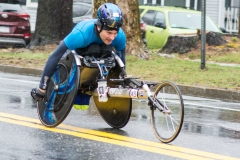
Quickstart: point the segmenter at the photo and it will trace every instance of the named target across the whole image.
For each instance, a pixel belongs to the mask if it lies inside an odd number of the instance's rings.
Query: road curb
[[[0,64],[0,71],[3,72],[17,74],[27,75],[36,76],[41,76],[42,72],[43,71],[39,69],[27,68],[22,67],[8,66],[1,66]]]
[[[184,85],[178,84],[179,89],[180,89],[183,96],[193,96],[205,98],[215,99],[229,101],[240,101],[240,91],[223,89],[219,89],[203,87],[199,87],[187,85]],[[18,74],[36,76],[41,76],[42,72],[42,70],[38,69],[29,68],[10,66],[0,66],[0,71],[2,72]]]
[[[179,89],[180,89],[183,96],[186,95],[190,96],[194,96],[206,98],[222,100],[229,101],[239,101],[240,99],[240,91],[231,90],[223,89],[208,88],[204,87],[199,87],[184,85],[178,85]]]

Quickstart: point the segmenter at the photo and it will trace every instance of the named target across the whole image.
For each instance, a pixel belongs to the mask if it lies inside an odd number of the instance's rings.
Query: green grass
[[[5,52],[0,50],[0,57],[3,58],[7,59],[12,58],[20,59],[29,60],[36,60],[34,59],[42,60],[46,60],[47,57],[48,59],[49,54],[42,52],[38,52],[34,53],[29,51],[27,52],[23,52],[13,53]]]
[[[127,64],[126,68],[129,75],[133,75],[134,77],[138,77],[143,80],[147,80],[151,81],[160,82],[167,80],[169,80],[179,84],[208,87],[227,89],[232,89],[236,90],[240,89],[240,67],[236,67],[222,66],[215,64],[210,64],[209,61],[214,61],[224,63],[233,63],[240,64],[240,53],[231,53],[227,54],[219,55],[212,57],[207,57],[205,70],[200,69],[200,62],[190,61],[198,59],[199,61],[200,54],[196,56],[189,54],[188,58],[192,60],[179,59],[179,56],[175,55],[174,58],[161,57],[156,54],[152,54],[150,60],[144,60],[132,55],[127,55],[126,58]],[[20,66],[43,69],[46,61],[49,56],[49,52],[37,51],[32,52],[28,50],[18,51],[20,50],[15,51],[0,49],[0,65],[13,65]]]
[[[232,41],[235,42],[239,41],[238,40],[238,37],[232,37]]]
[[[229,63],[240,64],[240,52],[229,52],[226,54],[225,52],[224,54],[220,52],[218,54],[217,50],[214,55],[205,54],[207,55],[205,56],[207,61],[213,61],[221,63]],[[197,59],[201,59],[201,53],[188,53],[187,56],[187,58],[193,60]],[[178,54],[177,57],[178,58],[179,58]]]
[[[5,65],[18,66],[32,68],[38,69],[42,69],[45,63],[49,56],[49,52],[44,51],[39,51],[33,52],[29,50],[19,49],[21,50],[4,49],[0,49],[0,65]]]
[[[135,76],[136,77],[140,77],[140,79],[149,80],[159,82],[167,80],[173,81],[179,84],[191,85],[196,86],[201,86],[217,88],[228,89],[238,89],[240,86],[239,81],[240,83],[240,67],[232,67],[222,66],[214,64],[209,64],[206,60],[206,68],[202,70],[200,67],[200,62],[195,62],[187,60],[183,60],[176,58],[168,58],[160,57],[156,55],[153,55],[151,60],[146,61],[133,56],[128,55],[127,58],[127,73]]]
[[[209,60],[222,63],[231,63],[240,64],[240,53],[227,53],[229,54],[225,54],[220,56],[212,57],[208,57],[208,61]]]

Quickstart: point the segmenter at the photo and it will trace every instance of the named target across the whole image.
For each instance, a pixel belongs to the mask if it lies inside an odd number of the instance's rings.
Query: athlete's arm
[[[116,54],[120,57],[124,64],[126,63],[125,54],[126,54],[125,47],[123,50],[117,51],[116,50]]]
[[[49,82],[49,78],[52,76],[57,65],[57,64],[61,58],[67,50],[68,49],[63,40],[60,44],[53,52],[49,57],[45,65],[42,76],[40,81],[39,88],[43,89],[47,89],[47,86]]]

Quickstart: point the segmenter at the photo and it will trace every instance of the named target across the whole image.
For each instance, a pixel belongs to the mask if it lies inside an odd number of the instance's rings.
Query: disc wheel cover
[[[44,100],[39,101],[37,105],[39,118],[43,125],[47,126],[48,127],[54,127],[58,125],[66,118],[70,111],[73,105],[78,89],[80,74],[79,67],[77,66],[73,56],[70,54],[67,58],[59,62],[52,77],[51,78],[46,95],[43,99]]]

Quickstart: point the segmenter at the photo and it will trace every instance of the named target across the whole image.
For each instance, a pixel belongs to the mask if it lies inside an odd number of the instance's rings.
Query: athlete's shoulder
[[[94,27],[94,22],[95,24],[96,19],[88,19],[90,20],[85,20],[78,23],[77,22],[76,26],[73,28],[79,30],[84,30],[89,29]]]
[[[125,35],[125,33],[122,28],[120,28],[118,34],[126,36]]]
[[[95,40],[97,36],[95,35],[94,28],[94,23],[96,20],[94,19],[90,19],[92,20],[85,20],[81,22],[78,23],[73,29],[70,34],[67,35],[64,39],[64,41],[66,45],[69,49],[73,50],[77,48],[83,48],[85,47]]]
[[[122,28],[120,28],[117,36],[117,39],[120,39],[122,41],[126,41],[126,35]]]
[[[117,36],[117,39],[124,40],[126,40],[126,36],[125,33],[122,28],[120,28]]]

